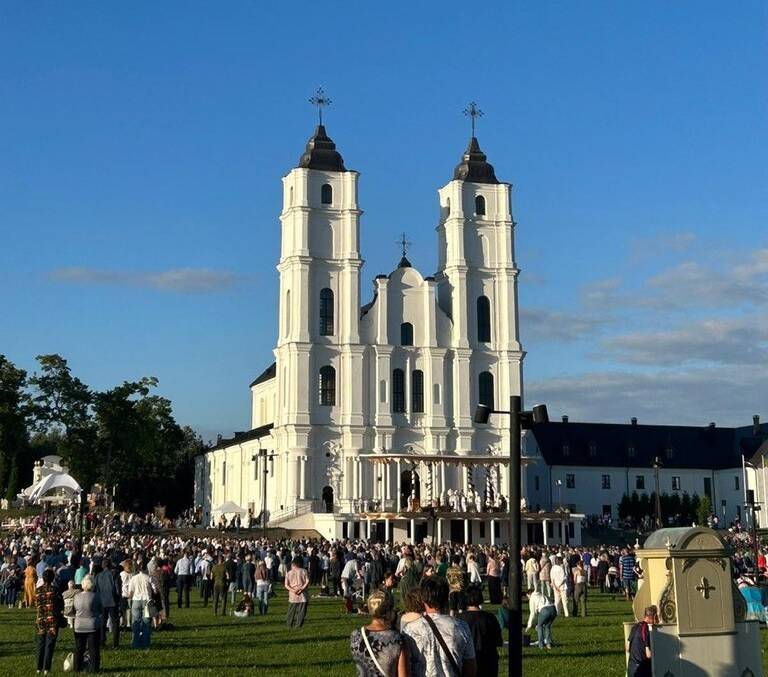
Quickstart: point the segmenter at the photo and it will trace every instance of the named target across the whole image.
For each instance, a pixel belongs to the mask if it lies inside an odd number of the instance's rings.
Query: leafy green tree
[[[32,405],[36,432],[48,437],[46,447],[50,449],[55,441],[55,452],[66,460],[73,473],[84,478],[91,468],[95,435],[91,414],[93,395],[88,387],[79,379],[73,376],[66,359],[56,354],[36,356],[41,370],[28,380],[33,388]]]
[[[622,498],[618,506],[618,513],[620,519],[626,519],[631,517],[631,500],[629,496],[625,493]]]
[[[643,492],[640,497],[639,504],[639,514],[641,515],[641,519],[647,516],[651,516],[651,499],[647,493]]]
[[[696,514],[697,518],[697,524],[701,526],[706,524],[709,517],[712,512],[712,507],[710,497],[705,495],[700,498]]]
[[[686,525],[691,523],[693,519],[693,514],[690,495],[686,492],[683,492],[680,508],[681,518],[681,523]]]
[[[26,391],[27,375],[25,371],[17,368],[4,355],[0,355],[0,493],[10,500],[14,499],[20,488],[20,478],[31,473],[31,458],[29,454],[28,423],[30,412],[30,402]]]

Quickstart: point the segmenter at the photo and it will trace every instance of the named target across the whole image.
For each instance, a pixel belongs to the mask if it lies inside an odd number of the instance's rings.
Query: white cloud
[[[706,426],[710,420],[724,426],[749,425],[753,414],[760,413],[768,399],[768,382],[763,371],[747,366],[699,368],[682,371],[660,370],[646,373],[607,371],[528,381],[526,388],[526,404],[547,403],[552,419],[566,413],[575,421],[626,422],[635,415],[644,423],[695,425]]]
[[[632,239],[630,247],[630,261],[636,263],[668,254],[679,254],[687,251],[696,243],[698,238],[694,233],[685,231],[673,231],[671,232],[661,232],[641,237],[636,237]]]
[[[203,268],[181,268],[162,271],[125,271],[107,270],[84,267],[66,267],[54,270],[48,275],[51,279],[60,282],[90,285],[103,285],[141,287],[176,293],[210,293],[222,291],[233,286],[237,282],[238,276],[230,271],[219,271]]]
[[[576,341],[588,336],[594,336],[601,330],[604,320],[587,314],[556,311],[535,307],[531,308],[520,308],[520,332],[524,343],[561,342],[567,342]]]
[[[641,365],[670,366],[699,362],[707,362],[716,364],[751,365],[768,364],[768,322],[761,317],[750,315],[737,318],[703,320],[669,330],[640,332],[616,336],[605,339],[602,344],[609,356],[621,362]]]

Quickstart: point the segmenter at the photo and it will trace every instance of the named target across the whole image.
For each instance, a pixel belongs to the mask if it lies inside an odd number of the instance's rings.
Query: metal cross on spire
[[[319,86],[314,96],[309,99],[310,103],[318,108],[319,123],[322,127],[323,122],[322,117],[323,106],[324,107],[331,105],[332,101],[325,93],[322,87]]]
[[[475,137],[476,120],[484,115],[483,111],[479,109],[478,105],[475,101],[471,101],[463,112],[464,115],[471,118],[472,137]]]
[[[402,257],[406,257],[408,247],[413,243],[406,239],[406,232],[402,232],[400,240],[397,241],[397,243],[402,249]]]

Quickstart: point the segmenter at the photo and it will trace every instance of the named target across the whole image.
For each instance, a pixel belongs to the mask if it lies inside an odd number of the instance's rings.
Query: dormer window
[[[321,204],[331,205],[333,202],[333,190],[331,185],[327,184],[323,184],[321,188]]]
[[[665,454],[667,459],[672,459],[674,455],[674,448],[670,445],[665,449]]]
[[[597,447],[595,442],[590,442],[589,447],[589,453],[590,457],[596,457],[597,455]]]
[[[475,214],[478,216],[486,216],[486,204],[484,196],[478,195],[475,199]]]
[[[566,456],[570,456],[570,448],[568,443],[567,442],[562,444],[562,455],[568,457]]]
[[[634,446],[630,445],[627,450],[627,454],[628,458],[635,458],[636,454],[636,450]]]

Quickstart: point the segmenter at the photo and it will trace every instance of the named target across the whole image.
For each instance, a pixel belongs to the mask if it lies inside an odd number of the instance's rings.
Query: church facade
[[[346,168],[343,158],[323,126],[319,124],[295,167],[283,179],[277,339],[272,363],[251,385],[251,430],[221,441],[197,459],[195,497],[207,524],[217,521],[217,506],[233,500],[254,518],[265,514],[270,525],[315,528],[325,537],[378,535],[383,538],[424,538],[429,527],[418,513],[431,508],[433,537],[461,536],[478,543],[502,536],[498,523],[487,528],[488,517],[502,517],[508,490],[506,467],[509,444],[505,416],[492,416],[490,425],[474,425],[472,415],[478,402],[505,409],[511,395],[521,395],[523,352],[518,333],[517,276],[510,184],[498,180],[474,134],[451,178],[438,192],[439,219],[437,225],[438,271],[424,277],[404,255],[391,273],[374,277],[372,294],[362,301],[360,236],[362,209],[358,201],[358,172]],[[435,525],[435,509],[463,514],[458,524]]]

